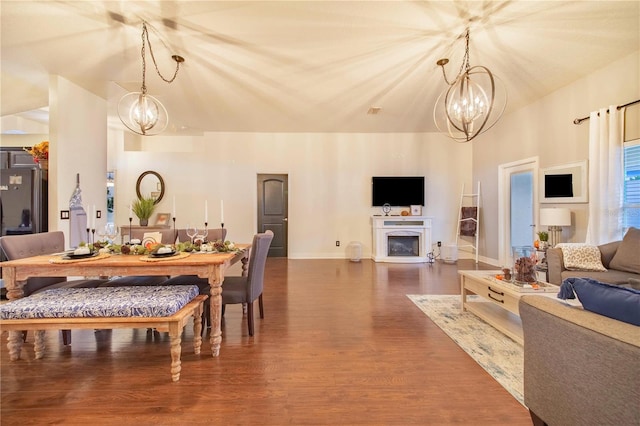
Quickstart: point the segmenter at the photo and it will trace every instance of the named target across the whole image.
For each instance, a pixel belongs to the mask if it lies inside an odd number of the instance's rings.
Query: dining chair
[[[210,295],[210,286],[206,278],[201,278],[196,275],[180,275],[178,276],[172,277],[160,284],[163,285],[189,285],[194,284],[199,287],[199,294]],[[227,228],[216,228],[208,230],[207,239],[210,241],[225,240],[227,233]],[[203,326],[202,330],[204,331],[207,327],[210,327],[210,302],[208,297],[204,302],[203,317],[202,315]],[[177,232],[178,237],[177,240],[181,242],[190,241],[190,237],[188,237],[186,229],[178,229]]]
[[[65,251],[64,233],[60,231],[47,232],[35,234],[9,235],[0,237],[0,248],[8,260],[15,260],[34,256],[51,254]],[[54,288],[94,288],[99,286],[107,281],[106,279],[79,279],[70,281],[65,277],[33,277],[28,279],[23,289],[24,297]],[[70,330],[62,330],[63,342],[66,346],[71,343],[71,335]]]
[[[246,276],[233,276],[225,277],[222,290],[222,301],[223,307],[229,304],[247,304],[247,319],[249,336],[254,336],[254,321],[253,302],[257,299],[259,303],[260,318],[264,318],[264,309],[263,305],[264,271],[268,252],[274,235],[272,231],[268,230],[263,233],[259,233],[254,236],[252,244],[248,267],[248,272]]]
[[[122,276],[124,277],[113,278],[100,285],[100,287],[112,287],[135,286],[153,286],[162,285],[170,276]],[[171,229],[162,229],[162,230],[152,232],[160,234],[161,240],[156,242],[158,242],[165,244],[173,244],[175,241],[175,232]],[[131,239],[138,239],[144,243],[146,239],[151,233],[142,229],[131,230]]]
[[[207,237],[206,236],[207,241],[211,241],[224,240],[226,239],[227,232],[227,228],[214,228],[208,230]],[[177,230],[177,240],[181,242],[186,242],[192,240],[187,234],[187,230],[183,228]],[[198,230],[201,231],[201,229]]]

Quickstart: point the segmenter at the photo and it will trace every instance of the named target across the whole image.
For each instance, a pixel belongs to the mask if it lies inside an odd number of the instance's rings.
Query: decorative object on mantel
[[[141,50],[142,64],[142,84],[140,92],[131,92],[124,95],[120,100],[118,104],[118,115],[123,124],[130,130],[138,134],[148,136],[158,134],[165,130],[168,124],[168,114],[165,108],[159,100],[154,97],[147,94],[146,81],[146,71],[145,48],[147,44],[149,49],[156,71],[162,80],[168,83],[172,83],[175,79],[179,70],[180,65],[184,60],[183,56],[176,55],[172,55],[172,59],[176,62],[176,68],[173,76],[169,79],[163,77],[158,68],[152,49],[148,34],[147,23],[143,20],[142,27],[142,46]]]
[[[140,226],[148,226],[148,221],[152,214],[155,208],[155,199],[150,197],[143,197],[134,201],[132,205],[132,209],[140,221]]]
[[[49,143],[49,141],[43,141],[30,148],[23,148],[23,150],[30,154],[33,158],[35,163],[38,164],[40,168],[44,170],[48,170]]]
[[[467,28],[464,36],[465,42],[465,52],[459,73],[453,81],[449,83],[444,67],[450,61],[445,58],[437,61],[437,65],[441,67],[445,81],[449,87],[438,97],[434,110],[434,121],[440,131],[457,142],[468,142],[493,127],[502,115],[506,106],[507,94],[500,80],[487,68],[483,66],[470,67],[469,52],[469,29]]]

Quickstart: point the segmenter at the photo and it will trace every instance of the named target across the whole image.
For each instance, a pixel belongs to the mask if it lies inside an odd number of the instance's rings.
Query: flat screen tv
[[[403,176],[401,177],[372,177],[372,206],[383,206],[386,202],[392,206],[407,206],[416,205],[425,206],[425,196],[424,177],[415,177]]]
[[[545,177],[545,198],[556,198],[573,197],[573,187],[572,174],[547,174]]]

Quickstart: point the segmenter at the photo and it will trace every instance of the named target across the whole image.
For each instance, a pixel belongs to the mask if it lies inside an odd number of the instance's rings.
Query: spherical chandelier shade
[[[170,83],[174,81],[176,77],[181,63],[184,62],[184,58],[178,55],[172,55],[172,59],[176,62],[176,68],[173,76],[169,79],[163,77],[158,68],[149,39],[146,21],[143,22],[142,33],[142,46],[141,50],[142,64],[142,84],[140,92],[131,92],[124,95],[120,100],[118,104],[118,115],[123,124],[130,130],[135,133],[146,136],[156,135],[165,130],[169,121],[167,110],[159,100],[152,96],[147,94],[146,81],[146,60],[145,49],[148,44],[150,52],[156,71],[163,81]]]
[[[118,104],[118,114],[122,122],[127,128],[135,133],[147,136],[155,135],[160,133],[166,129],[169,119],[166,109],[161,102],[154,97],[140,92],[131,92],[124,95],[120,100]]]
[[[462,66],[459,75],[450,83],[447,78],[444,67],[449,61],[441,58],[436,64],[442,68],[445,81],[448,86],[437,99],[434,109],[434,122],[440,131],[458,142],[468,142],[495,125],[504,111],[507,99],[506,92],[501,82],[487,67],[481,66],[471,67],[469,63],[469,32],[467,29],[466,38],[466,48]]]

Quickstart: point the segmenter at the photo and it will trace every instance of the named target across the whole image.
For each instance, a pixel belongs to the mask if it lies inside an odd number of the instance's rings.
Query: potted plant
[[[539,231],[541,232],[537,232],[538,237],[541,243],[539,248],[543,250],[547,248],[548,244],[548,232],[544,231]]]
[[[148,221],[152,214],[155,208],[155,199],[150,197],[149,198],[143,197],[136,200],[132,205],[132,209],[136,216],[139,218],[140,226],[148,226]]]

